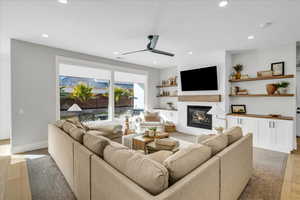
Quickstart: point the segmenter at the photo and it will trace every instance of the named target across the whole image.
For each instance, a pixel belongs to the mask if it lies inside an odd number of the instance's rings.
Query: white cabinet
[[[238,126],[242,128],[243,134],[244,135],[246,135],[248,133],[252,133],[253,135],[253,144],[255,147],[258,143],[258,122],[257,120],[253,120],[253,118],[241,117],[236,117],[228,116],[228,128],[235,127],[233,126]]]
[[[274,132],[272,127],[273,125],[273,121],[266,119],[259,119],[258,122],[258,131],[259,133],[257,147],[259,147],[267,149],[274,149],[275,137]]]
[[[285,120],[276,120],[259,118],[243,117],[228,116],[228,128],[235,126],[239,126],[243,129],[243,134],[252,133],[253,135],[253,146],[271,150],[289,153],[289,152],[293,150],[294,137],[293,128],[293,121]]]

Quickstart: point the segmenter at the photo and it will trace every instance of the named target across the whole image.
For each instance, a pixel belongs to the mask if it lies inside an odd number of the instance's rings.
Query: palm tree
[[[133,98],[134,94],[133,90],[121,88],[122,87],[116,87],[115,86],[114,91],[115,102],[119,102],[119,101],[123,95],[124,96],[125,96],[129,98]],[[108,92],[107,92],[103,94],[103,96],[108,97]]]
[[[73,89],[71,96],[72,98],[77,99],[83,103],[87,101],[93,97],[95,95],[92,92],[93,88],[88,86],[87,84],[81,82],[77,84]]]

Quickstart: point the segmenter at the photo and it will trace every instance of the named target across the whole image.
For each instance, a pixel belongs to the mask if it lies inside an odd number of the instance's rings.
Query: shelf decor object
[[[238,64],[234,66],[233,65],[233,69],[234,69],[236,73],[235,72],[235,77],[238,81],[241,77],[241,72],[243,69],[243,65],[239,64]]]
[[[278,62],[276,63],[272,63],[271,65],[271,69],[273,73],[273,76],[283,76],[284,74],[284,67],[285,63],[283,62]]]
[[[255,77],[246,79],[232,80],[234,79],[229,80],[229,82],[237,82],[252,81],[265,80],[280,79],[294,78],[294,75],[290,74],[291,75],[277,76],[270,76],[262,77],[264,76],[259,77]]]
[[[268,94],[268,95],[272,95],[276,92],[277,88],[276,84],[267,84],[266,86],[266,90]]]
[[[232,113],[239,114],[246,114],[246,105],[231,105],[231,109]]]

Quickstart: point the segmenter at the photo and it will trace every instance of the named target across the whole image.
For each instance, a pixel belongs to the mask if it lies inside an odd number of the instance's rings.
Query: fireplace
[[[200,128],[207,129],[212,129],[212,115],[207,114],[207,112],[213,107],[207,106],[188,106],[187,109],[187,126]]]

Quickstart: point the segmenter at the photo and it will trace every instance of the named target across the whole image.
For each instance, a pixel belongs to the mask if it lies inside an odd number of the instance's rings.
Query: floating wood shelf
[[[172,111],[179,111],[177,109],[173,109],[163,108],[152,108],[155,110],[159,110]]]
[[[249,114],[238,114],[230,113],[226,115],[230,116],[243,117],[261,118],[271,119],[286,120],[293,120],[293,117],[285,116],[280,116],[274,117],[270,115],[265,115]]]
[[[291,97],[295,95],[293,94],[276,94],[272,95],[264,94],[248,94],[246,95],[228,95],[231,97]]]
[[[160,88],[174,87],[177,87],[179,85],[159,85],[155,87]]]
[[[221,95],[180,95],[178,100],[181,102],[220,102],[221,100]]]
[[[176,95],[172,95],[168,96],[157,96],[158,98],[167,97],[179,97]]]
[[[244,79],[230,80],[228,81],[231,82],[240,82],[251,81],[264,80],[279,79],[294,78],[294,75],[290,74],[292,75],[277,76],[261,77],[257,77]]]

